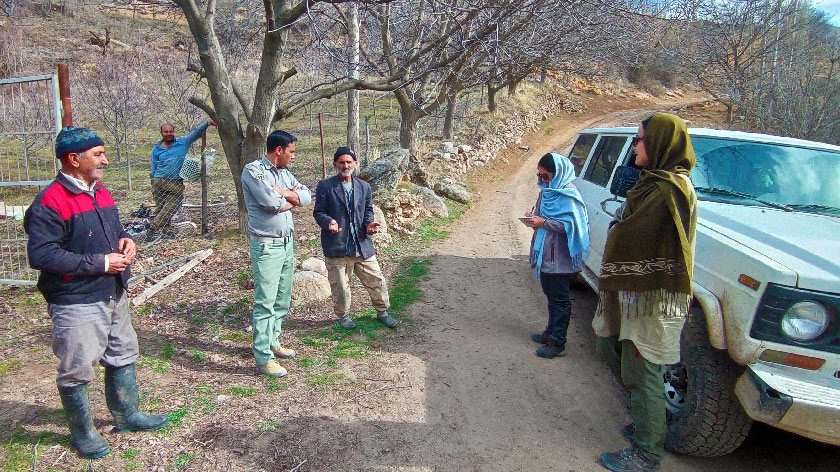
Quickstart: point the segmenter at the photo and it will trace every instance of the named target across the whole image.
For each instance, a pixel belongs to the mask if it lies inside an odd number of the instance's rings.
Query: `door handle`
[[[615,211],[611,212],[607,210],[606,206],[608,202],[613,202],[620,203],[620,202],[616,196],[613,196],[613,197],[603,200],[600,204],[601,207],[603,212],[612,217],[615,218]]]

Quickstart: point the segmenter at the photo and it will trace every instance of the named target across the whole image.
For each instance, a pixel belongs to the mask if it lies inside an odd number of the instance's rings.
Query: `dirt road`
[[[579,128],[637,123],[651,111],[620,112],[584,122],[560,121],[551,125],[560,132],[533,144],[526,163],[514,174],[489,178],[478,203],[460,220],[449,237],[435,248],[429,279],[423,284],[424,297],[410,309],[410,316],[417,321],[417,332],[409,332],[394,347],[394,364],[368,376],[399,379],[390,386],[406,388],[378,394],[383,399],[367,406],[324,411],[326,416],[295,429],[297,433],[325,428],[343,444],[328,453],[343,456],[347,470],[484,471],[600,471],[599,454],[627,446],[619,431],[629,419],[626,396],[594,353],[594,337],[590,325],[596,297],[584,286],[573,290],[573,312],[566,357],[548,361],[535,356],[529,334],[543,329],[546,319],[545,298],[526,261],[531,232],[515,218],[533,205],[537,194],[534,176],[537,158],[549,150],[567,151]],[[729,457],[709,459],[667,454],[661,469],[675,471],[727,470],[732,471],[835,470],[837,450],[767,427],[758,426],[743,447]]]

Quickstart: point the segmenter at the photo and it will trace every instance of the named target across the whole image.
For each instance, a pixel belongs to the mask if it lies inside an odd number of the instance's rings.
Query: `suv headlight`
[[[813,301],[804,301],[793,304],[784,314],[781,321],[781,329],[783,334],[792,340],[802,342],[814,340],[823,334],[827,329],[829,325],[829,317],[827,308],[820,303]]]

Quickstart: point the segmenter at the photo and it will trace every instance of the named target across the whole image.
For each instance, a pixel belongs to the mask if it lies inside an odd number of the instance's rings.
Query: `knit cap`
[[[337,150],[334,155],[334,162],[342,155],[346,154],[351,156],[355,162],[356,160],[357,162],[357,157],[354,151],[353,151],[348,147],[342,146],[337,148]]]
[[[56,158],[61,159],[72,153],[82,153],[94,147],[104,145],[103,140],[94,132],[88,128],[68,126],[62,129],[56,138],[55,145]]]

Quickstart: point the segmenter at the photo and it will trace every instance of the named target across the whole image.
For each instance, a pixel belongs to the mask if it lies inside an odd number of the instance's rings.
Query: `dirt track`
[[[410,309],[410,316],[418,322],[418,331],[404,335],[394,348],[394,365],[377,373],[383,377],[400,379],[399,385],[414,387],[382,393],[373,407],[324,410],[325,417],[298,425],[296,433],[326,428],[345,443],[329,452],[342,456],[347,470],[535,471],[539,470],[600,471],[599,454],[627,446],[619,430],[629,419],[626,396],[596,357],[590,323],[596,297],[585,287],[575,288],[567,357],[547,361],[533,355],[537,346],[529,340],[530,333],[543,329],[546,318],[545,298],[526,263],[531,231],[515,218],[533,205],[537,194],[533,176],[538,158],[549,150],[567,151],[579,128],[637,123],[651,111],[623,111],[584,122],[564,119],[552,124],[559,132],[538,142],[531,140],[532,149],[519,171],[499,179],[488,178],[479,202],[461,219],[448,238],[434,249],[430,279],[422,285],[426,295]],[[683,471],[719,470],[740,471],[836,470],[837,448],[821,445],[759,424],[741,449],[729,457],[708,459],[667,454],[662,470]]]

